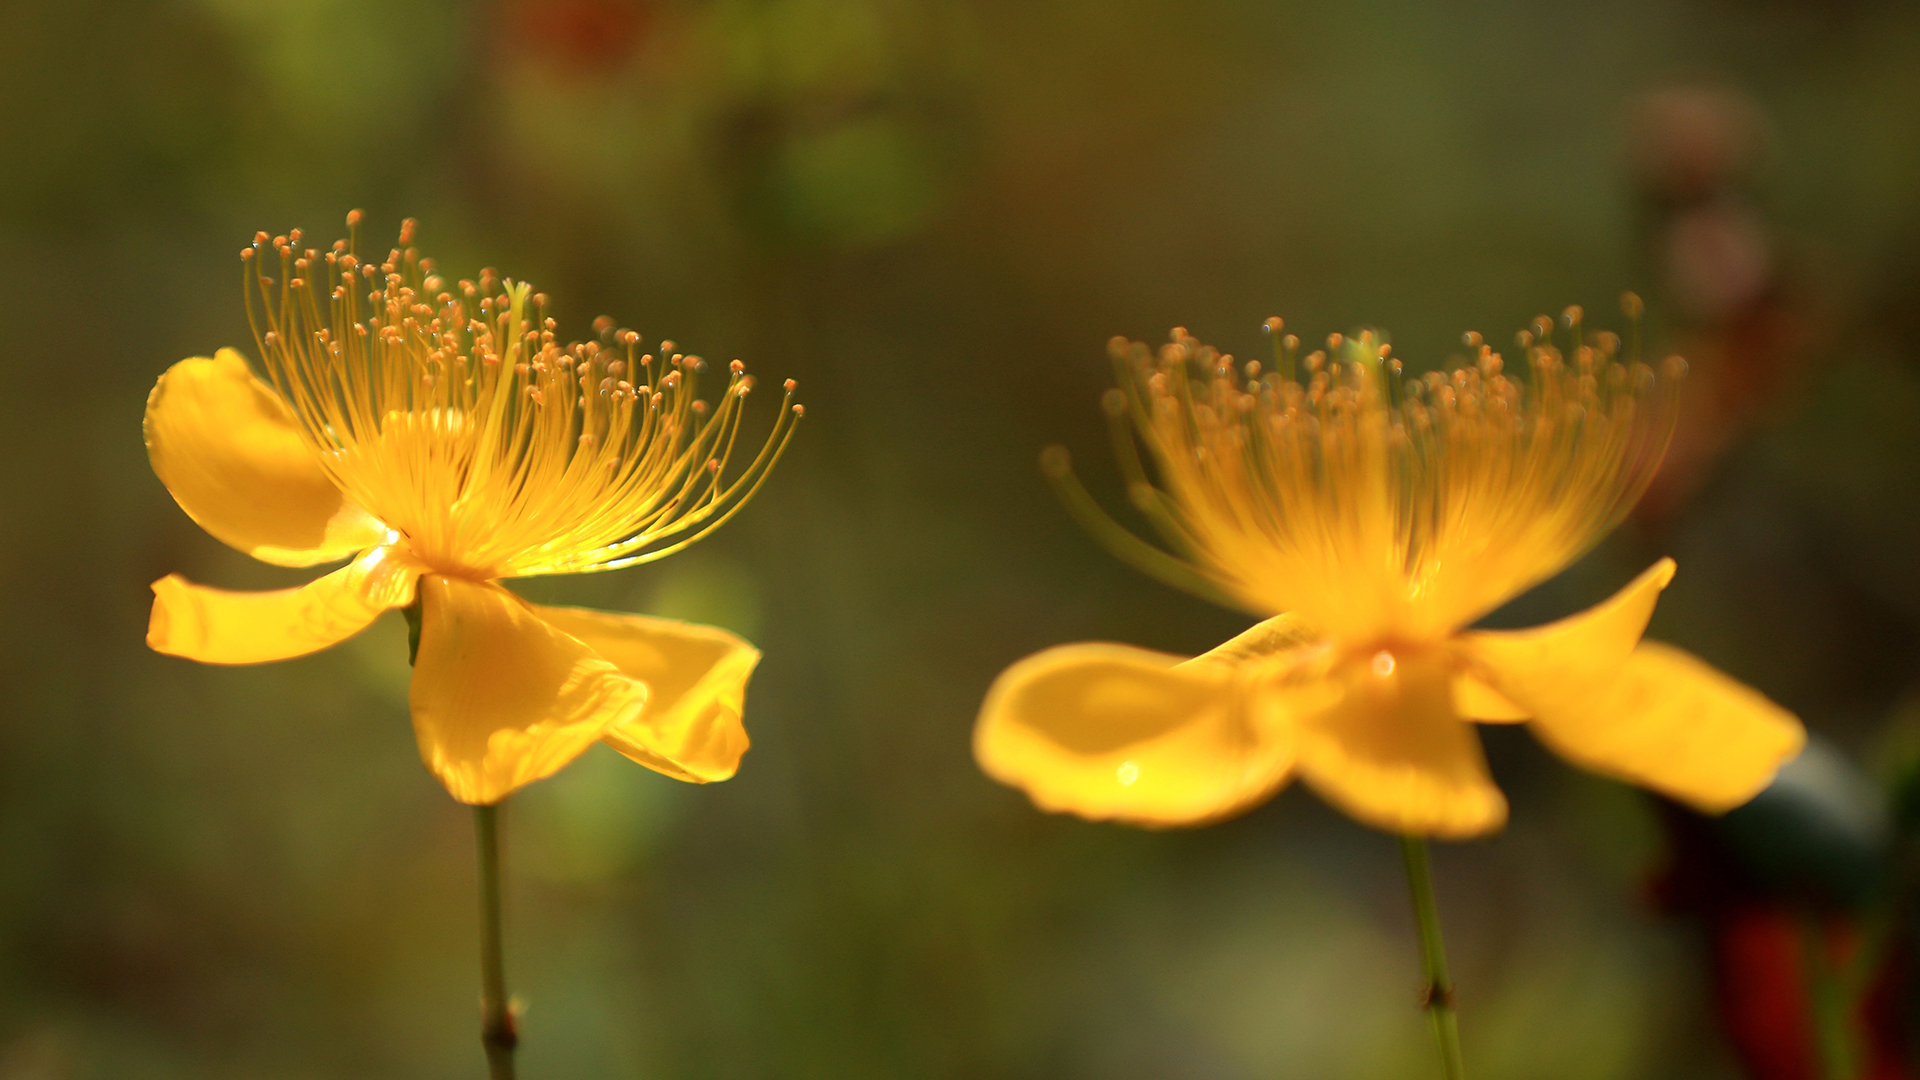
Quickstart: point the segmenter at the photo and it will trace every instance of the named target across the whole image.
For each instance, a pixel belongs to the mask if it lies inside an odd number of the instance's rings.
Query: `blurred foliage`
[[[1842,753],[1873,767],[1896,702],[1912,700],[1920,603],[1920,336],[1920,12],[1889,0],[1638,0],[1610,5],[933,0],[294,0],[45,0],[0,6],[10,63],[0,68],[0,283],[35,319],[8,343],[0,414],[7,618],[0,638],[0,1079],[454,1077],[478,1071],[469,823],[418,764],[405,717],[405,630],[397,615],[330,653],[264,668],[202,668],[145,651],[146,583],[169,571],[236,588],[301,580],[218,547],[176,509],[148,468],[137,435],[145,393],[169,362],[247,340],[235,255],[256,228],[330,236],[349,207],[368,208],[377,245],[406,214],[424,219],[424,247],[459,274],[489,263],[541,285],[574,335],[599,314],[801,387],[809,423],[766,491],[731,526],[684,556],[614,575],[519,582],[528,597],[716,620],[764,648],[746,717],[756,744],[737,780],[695,790],[594,753],[509,807],[510,977],[524,1001],[527,1077],[1406,1077],[1428,1068],[1409,918],[1392,845],[1294,791],[1244,819],[1200,832],[1151,834],[1048,817],[978,775],[967,752],[972,711],[995,672],[1041,646],[1098,637],[1193,653],[1241,628],[1233,617],[1134,576],[1073,530],[1033,466],[1041,444],[1066,442],[1100,495],[1121,506],[1097,411],[1109,334],[1155,338],[1173,324],[1248,353],[1276,311],[1307,335],[1383,324],[1412,363],[1441,363],[1469,327],[1499,341],[1537,312],[1644,291],[1656,347],[1687,351],[1699,378],[1669,486],[1612,544],[1495,618],[1532,623],[1602,597],[1662,552],[1681,564],[1654,629],[1796,709]],[[1642,796],[1554,764],[1519,730],[1487,732],[1515,823],[1502,837],[1437,853],[1469,1058],[1480,1078],[1733,1077],[1699,934],[1645,902],[1666,827]]]

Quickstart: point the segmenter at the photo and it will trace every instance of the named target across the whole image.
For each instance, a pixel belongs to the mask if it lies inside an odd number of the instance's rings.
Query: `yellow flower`
[[[263,232],[242,256],[253,270],[247,305],[270,384],[231,349],[178,362],[160,378],[148,400],[144,430],[154,470],[186,513],[215,537],[270,564],[304,567],[355,556],[347,565],[296,589],[237,593],[195,585],[174,574],[157,581],[147,643],[157,651],[212,663],[253,663],[305,655],[355,635],[385,610],[419,604],[410,706],[421,757],[457,800],[487,805],[562,767],[597,740],[666,775],[699,783],[731,777],[749,743],[740,721],[746,682],[760,655],[746,642],[721,630],[665,619],[529,604],[496,583],[499,578],[603,570],[650,561],[685,547],[725,521],[757,488],[788,442],[802,409],[788,399],[758,452],[738,448],[743,404],[752,383],[736,360],[716,408],[695,396],[704,362],[661,343],[658,356],[640,354],[638,335],[599,320],[600,341],[558,346],[542,295],[486,270],[476,282],[448,283],[411,246],[412,222],[384,262],[358,260],[344,241],[323,252],[301,248],[299,231],[269,240]]]
[[[1276,373],[1235,361],[1179,331],[1158,354],[1116,338],[1112,348],[1121,386],[1106,398],[1133,500],[1180,557],[1136,539],[1105,518],[1072,478],[1060,449],[1043,459],[1070,504],[1120,554],[1153,574],[1266,620],[1192,660],[1104,642],[1054,647],[1013,665],[990,688],[975,733],[979,764],[1047,809],[1159,827],[1215,821],[1263,802],[1297,773],[1325,798],[1367,825],[1409,834],[1463,837],[1499,829],[1508,812],[1469,723],[1529,722],[1541,740],[1567,760],[1719,813],[1752,798],[1805,741],[1795,717],[1690,655],[1640,638],[1675,564],[1664,558],[1606,603],[1557,623],[1517,633],[1463,628],[1572,561],[1621,520],[1653,475],[1672,429],[1671,387],[1684,368],[1675,357],[1662,373],[1617,359],[1617,336],[1583,336],[1577,307],[1566,313],[1571,355],[1553,347],[1549,319],[1519,334],[1531,378],[1509,378],[1499,355],[1469,334],[1476,357],[1453,371],[1409,379],[1373,335],[1340,339],[1304,359],[1305,383],[1295,376],[1297,339],[1276,343]],[[1150,483],[1128,421],[1160,481]]]

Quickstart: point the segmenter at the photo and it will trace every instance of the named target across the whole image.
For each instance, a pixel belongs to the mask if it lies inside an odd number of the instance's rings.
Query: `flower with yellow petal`
[[[485,806],[562,767],[598,740],[666,775],[699,783],[731,777],[749,743],[741,722],[745,686],[759,652],[723,630],[658,618],[529,604],[498,584],[500,578],[613,569],[659,559],[705,536],[740,508],[783,452],[802,410],[788,395],[765,442],[741,444],[742,408],[753,383],[736,360],[715,406],[696,396],[705,363],[662,342],[657,354],[641,353],[639,335],[601,320],[598,341],[562,346],[539,293],[486,271],[475,281],[448,282],[411,245],[412,223],[384,261],[361,260],[344,240],[323,251],[302,247],[300,234],[257,239],[243,255],[251,269],[247,301],[267,379],[231,349],[178,362],[159,379],[148,401],[144,431],[154,470],[186,513],[215,537],[270,564],[304,567],[352,557],[345,565],[301,587],[267,592],[220,591],[171,575],[157,582],[147,641],[156,651],[211,663],[253,663],[301,656],[351,637],[388,609],[409,608],[417,636],[410,706],[421,757],[457,800]]]
[[[1567,565],[1622,519],[1655,472],[1672,429],[1677,357],[1661,372],[1621,359],[1616,335],[1582,336],[1579,309],[1568,309],[1564,352],[1544,317],[1519,336],[1526,377],[1510,376],[1500,355],[1469,334],[1476,356],[1452,370],[1411,378],[1370,333],[1299,359],[1292,336],[1276,341],[1275,371],[1222,354],[1179,331],[1158,353],[1116,338],[1112,350],[1121,385],[1106,397],[1133,500],[1173,552],[1136,539],[1103,516],[1052,449],[1043,461],[1069,503],[1121,555],[1157,576],[1266,620],[1207,654],[1189,659],[1118,644],[1067,644],[1019,661],[989,689],[975,732],[976,757],[989,775],[1025,790],[1042,809],[1158,827],[1198,824],[1239,813],[1267,799],[1297,774],[1328,800],[1367,825],[1415,836],[1466,837],[1499,829],[1508,813],[1471,724],[1526,722],[1553,751],[1583,767],[1644,786],[1713,813],[1748,801],[1804,743],[1794,716],[1683,651],[1640,638],[1675,565],[1665,558],[1599,607],[1546,626],[1517,632],[1466,629],[1488,612]]]

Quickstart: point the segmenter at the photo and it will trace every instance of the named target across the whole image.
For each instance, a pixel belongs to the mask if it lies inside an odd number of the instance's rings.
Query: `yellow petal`
[[[1506,801],[1488,775],[1477,736],[1453,711],[1447,657],[1436,651],[1423,656],[1396,656],[1384,653],[1352,660],[1337,667],[1326,677],[1340,692],[1333,706],[1303,713],[1299,722],[1299,772],[1325,799],[1365,824],[1397,833],[1462,838],[1496,830],[1506,821]]]
[[[382,542],[387,530],[344,497],[323,471],[301,435],[293,414],[275,391],[251,373],[245,360],[232,349],[221,349],[215,357],[182,360],[162,375],[149,396],[144,426],[152,467],[185,512],[213,536],[252,556],[277,565],[304,566],[334,560]]]
[[[1564,703],[1588,699],[1605,692],[1641,637],[1661,590],[1671,581],[1675,567],[1672,559],[1662,559],[1609,599],[1584,612],[1541,627],[1519,631],[1481,631],[1459,634],[1456,640],[1473,673],[1526,715],[1539,717]]]
[[[981,709],[974,738],[975,757],[989,776],[1024,790],[1041,809],[1157,827],[1199,824],[1243,811],[1267,798],[1287,777],[1292,758],[1290,732],[1284,725],[1254,725],[1242,705],[1244,694],[1228,666],[1181,666],[1181,658],[1116,644],[1077,644],[1050,649],[1014,664],[994,682]]]
[[[1296,614],[1286,613],[1265,620],[1211,650],[1184,663],[1191,666],[1220,663],[1235,667],[1289,651],[1317,640],[1321,635]]]
[[[647,700],[647,685],[627,676],[577,638],[552,627],[516,596],[495,584],[429,573],[421,578],[422,624],[410,696],[413,721],[422,759],[457,800],[472,804],[497,803],[517,788],[556,772],[612,729],[640,718]]]
[[[1457,715],[1481,723],[1509,723],[1523,721],[1530,718],[1530,714],[1471,672],[1462,671],[1454,673],[1451,683],[1452,704]]]
[[[1800,753],[1806,739],[1803,727],[1790,712],[1688,653],[1657,642],[1642,641],[1607,692],[1587,700],[1569,700],[1541,713],[1532,728],[1549,747],[1574,764],[1667,794],[1708,813],[1721,813],[1747,802],[1770,783],[1780,766]]]
[[[352,563],[301,587],[274,591],[238,592],[198,586],[175,574],[152,583],[155,596],[147,638],[149,646],[159,652],[209,663],[240,664],[286,659],[324,649],[362,630],[384,611],[411,603],[418,569],[388,548],[376,548]]]
[[[1575,764],[1657,790],[1713,813],[1744,803],[1768,783],[1780,764],[1797,753],[1805,737],[1797,720],[1765,698],[1678,649],[1639,640],[1659,592],[1671,578],[1674,564],[1664,559],[1613,598],[1583,614],[1532,631],[1461,634],[1460,648],[1492,686],[1533,716],[1533,730],[1550,747]]]
[[[534,607],[535,611],[552,626],[580,640],[627,675],[648,685],[647,709],[636,719],[609,730],[603,740],[637,762],[679,779],[703,783],[731,778],[750,743],[741,719],[746,685],[761,655],[751,644],[724,630],[675,620],[567,607]]]

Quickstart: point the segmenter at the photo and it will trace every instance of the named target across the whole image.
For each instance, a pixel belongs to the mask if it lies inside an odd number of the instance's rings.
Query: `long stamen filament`
[[[598,341],[558,345],[543,295],[487,269],[474,281],[447,282],[413,246],[409,221],[397,246],[379,263],[361,259],[347,240],[324,251],[301,247],[299,231],[273,238],[261,233],[243,256],[249,268],[248,313],[270,380],[293,410],[328,474],[358,505],[401,532],[419,556],[448,571],[494,577],[606,569],[655,559],[710,533],[755,493],[791,438],[801,414],[790,380],[768,437],[743,468],[733,469],[753,380],[735,360],[713,405],[698,397],[706,362],[663,341],[656,353],[641,353],[639,334],[597,321]],[[278,275],[269,276],[265,263],[277,255]]]
[[[1296,339],[1269,320],[1278,370],[1243,364],[1178,330],[1159,351],[1116,338],[1111,349],[1121,385],[1105,401],[1130,496],[1172,551],[1149,561],[1128,545],[1131,561],[1204,595],[1229,594],[1235,606],[1261,613],[1299,611],[1332,632],[1446,633],[1561,568],[1621,520],[1650,482],[1672,433],[1675,387],[1685,366],[1673,357],[1659,374],[1633,357],[1620,359],[1618,336],[1584,331],[1580,309],[1570,307],[1562,320],[1567,349],[1553,344],[1554,322],[1543,317],[1519,337],[1526,377],[1509,376],[1503,358],[1473,333],[1464,338],[1471,355],[1453,368],[1412,378],[1377,335],[1331,336],[1325,349],[1295,361]],[[1077,517],[1089,516],[1069,491],[1066,498]]]

